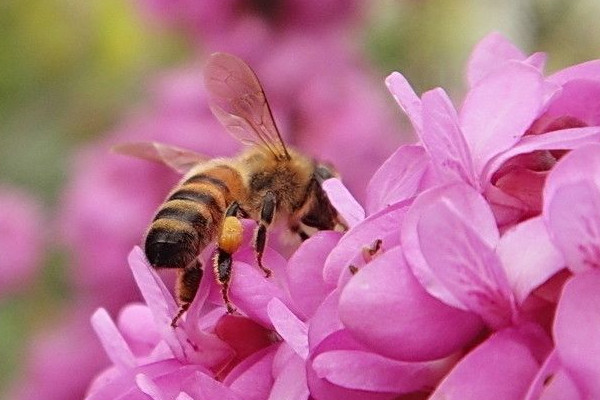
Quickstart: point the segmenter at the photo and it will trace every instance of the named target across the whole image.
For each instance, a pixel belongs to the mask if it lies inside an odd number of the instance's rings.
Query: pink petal
[[[353,227],[365,218],[365,211],[338,178],[332,178],[325,181],[322,186],[326,193],[328,198],[333,206],[344,219],[349,227]]]
[[[478,184],[473,168],[470,152],[459,125],[458,117],[450,99],[442,89],[435,89],[424,94],[422,98],[423,106],[423,130],[420,137],[430,157],[432,163],[437,174],[446,183],[463,182],[477,188]]]
[[[340,298],[339,307],[340,318],[354,338],[369,348],[385,356],[406,361],[424,361],[444,357],[459,350],[470,343],[483,327],[481,320],[474,314],[446,305],[428,294],[416,279],[406,264],[400,247],[395,247],[378,256],[351,279],[343,290]]]
[[[488,185],[484,191],[484,195],[488,202],[493,212],[497,224],[500,229],[507,226],[511,226],[524,218],[522,217],[528,213],[528,205],[516,198],[504,192],[494,185]]]
[[[154,321],[151,310],[147,306],[140,304],[133,303],[125,306],[120,312],[117,323],[121,332],[132,348],[137,355],[146,355],[150,353],[161,339]]]
[[[507,63],[501,68],[495,70],[482,79],[470,90],[465,99],[460,115],[461,125],[472,155],[476,171],[481,171],[489,160],[497,154],[508,149],[516,143],[539,114],[545,92],[544,81],[540,71],[526,64],[512,61]]]
[[[262,400],[268,397],[274,382],[272,374],[272,367],[277,344],[258,351],[246,358],[235,367],[224,379],[223,383],[245,400]]]
[[[136,375],[135,379],[137,387],[145,394],[149,396],[153,400],[167,400],[167,398],[162,391],[154,381],[144,374],[142,373]]]
[[[527,391],[529,384],[537,372],[539,365],[518,333],[512,329],[508,329],[496,333],[464,357],[439,385],[430,398],[432,400],[476,400],[488,398],[507,400],[519,400],[523,398]]]
[[[575,128],[549,132],[545,134],[524,136],[518,143],[509,150],[499,155],[492,160],[483,171],[481,181],[484,182],[489,182],[493,174],[508,160],[518,155],[530,153],[537,150],[569,150],[600,142],[600,128],[596,127],[586,127],[584,128]]]
[[[323,300],[328,294],[332,290],[333,286],[325,283],[323,279],[323,270],[326,258],[334,247],[335,247],[342,236],[340,232],[326,231],[319,231],[302,243],[289,260],[287,268],[289,291],[294,302],[301,314],[300,316],[306,319],[313,315]]]
[[[276,377],[270,394],[267,400],[277,400],[281,399],[292,400],[307,400],[310,395],[306,378],[306,370],[305,361],[299,357],[295,356],[288,361]]]
[[[259,322],[266,327],[270,327],[271,323],[267,311],[267,304],[274,298],[278,298],[282,300],[286,303],[290,301],[284,293],[283,289],[276,285],[271,278],[267,279],[259,269],[246,263],[239,261],[234,261],[232,269],[234,270],[230,284],[230,298],[234,305],[241,311],[250,318]]]
[[[102,344],[107,355],[115,366],[122,371],[125,371],[133,368],[138,365],[136,359],[128,345],[111,318],[105,309],[100,308],[92,315],[91,320],[92,325]]]
[[[507,278],[518,303],[522,303],[532,291],[546,281],[565,266],[562,255],[551,242],[545,225],[541,217],[536,217],[525,221],[517,225],[505,233],[501,238],[496,251],[504,267]]]
[[[402,229],[402,241],[407,259],[415,275],[429,293],[446,303],[459,308],[476,312],[488,323],[495,327],[509,322],[514,310],[513,298],[501,264],[494,251],[499,236],[491,210],[481,195],[469,186],[457,184],[430,190],[420,195],[413,204],[407,214]]]
[[[556,379],[556,374],[563,372],[556,350],[554,348],[548,356],[538,371],[529,388],[524,400],[537,400],[541,398],[542,392],[548,393],[548,386],[552,386],[554,379]],[[561,397],[570,399],[573,397]]]
[[[543,52],[536,52],[529,56],[524,62],[528,64],[541,71],[543,71],[545,67],[547,59],[547,54]]]
[[[338,312],[338,307],[340,294],[338,289],[332,292],[331,292],[318,309],[313,317],[309,322],[308,340],[309,348],[311,352],[327,338],[340,331],[345,331],[344,326],[340,320]]]
[[[551,172],[548,178],[544,194],[544,219],[551,233],[552,240],[562,252],[570,269],[574,271],[580,271],[600,265],[600,245],[598,241],[600,234],[600,211],[597,207],[600,203],[600,179],[598,175],[600,171],[600,145],[596,144],[575,150],[563,157]],[[577,203],[577,207],[572,206]]]
[[[197,393],[199,394],[200,400],[212,400],[216,399],[223,400],[244,400],[243,396],[239,395],[222,383],[209,376],[202,374],[198,374],[197,385]]]
[[[303,359],[308,358],[308,341],[307,334],[308,330],[307,326],[294,315],[281,301],[274,297],[267,305],[267,311],[275,329],[286,343]]]
[[[600,290],[600,272],[596,270],[591,270],[576,275],[565,284],[562,296],[557,308],[555,321],[553,329],[557,352],[562,363],[565,368],[581,390],[584,398],[600,398],[600,362],[600,342],[598,338],[598,328],[600,324]]]
[[[560,117],[563,116],[568,116],[576,118],[589,126],[599,125],[600,121],[600,79],[592,80],[576,79],[578,80],[572,80],[564,84],[560,93],[552,101],[546,113],[547,115]]]
[[[468,62],[467,71],[467,79],[470,87],[474,86],[484,77],[501,66],[504,63],[511,60],[522,61],[526,58],[525,54],[502,35],[497,32],[493,32],[481,40],[475,47]]]
[[[161,336],[167,343],[177,359],[183,362],[192,362],[208,366],[214,366],[220,364],[226,359],[231,357],[231,349],[214,335],[192,331],[193,340],[183,326],[179,326],[175,329],[171,327],[171,322],[178,309],[171,294],[155,271],[147,264],[143,251],[136,246],[129,256],[128,260],[136,281],[147,304],[152,311],[157,329]]]
[[[539,398],[539,400],[563,400],[567,399],[572,400],[582,400],[587,399],[581,393],[569,373],[565,370],[561,370],[552,376],[545,389]]]
[[[350,389],[377,392],[393,392],[398,394],[407,393],[423,390],[434,385],[446,371],[443,363],[414,363],[392,360],[376,354],[368,352],[351,350],[335,350],[321,353],[314,358],[312,365],[317,376],[339,386]]]
[[[309,362],[306,366],[306,376],[311,395],[313,398],[321,400],[337,400],[341,399],[348,400],[390,400],[398,396],[393,393],[381,393],[359,390],[354,390],[338,386],[318,376],[313,367],[313,363]],[[327,351],[343,349],[354,349],[359,348],[346,331],[342,329],[328,336],[314,348],[310,351],[314,352],[313,357]]]
[[[419,133],[422,129],[422,116],[421,101],[403,75],[397,72],[394,72],[386,78],[385,82],[389,90],[399,105],[409,118],[414,128]]]
[[[324,267],[323,274],[325,282],[330,285],[337,285],[339,278],[344,271],[347,271],[350,264],[356,255],[362,251],[363,247],[371,246],[374,241],[397,231],[399,239],[399,227],[406,211],[406,203],[398,203],[389,207],[378,213],[372,215],[347,232],[328,256]],[[390,246],[394,244],[383,243],[383,246]]]
[[[426,171],[429,164],[429,159],[423,147],[419,145],[405,145],[398,148],[382,165],[375,173],[369,182],[367,189],[367,194],[366,207],[369,215],[376,213],[393,204],[414,197],[417,193],[420,187],[421,181]]]
[[[557,84],[562,85],[572,80],[579,79],[599,80],[600,74],[600,60],[592,60],[563,69],[546,78],[551,82]]]

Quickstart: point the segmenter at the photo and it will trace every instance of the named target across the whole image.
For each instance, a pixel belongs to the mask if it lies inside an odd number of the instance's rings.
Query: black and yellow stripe
[[[176,190],[172,192],[160,208],[154,218],[145,240],[145,250],[147,258],[155,268],[184,268],[191,263],[203,248],[214,239],[223,218],[224,213],[228,205],[232,200],[232,192],[226,178],[234,176],[240,180],[239,173],[227,165],[220,165],[190,177],[183,182]]]

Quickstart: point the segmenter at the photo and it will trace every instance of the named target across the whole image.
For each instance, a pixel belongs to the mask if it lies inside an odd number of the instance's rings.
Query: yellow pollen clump
[[[230,254],[234,253],[240,246],[242,242],[243,234],[243,228],[240,220],[236,217],[232,216],[229,216],[224,219],[222,228],[221,233],[218,239],[218,243],[219,247],[225,251]]]

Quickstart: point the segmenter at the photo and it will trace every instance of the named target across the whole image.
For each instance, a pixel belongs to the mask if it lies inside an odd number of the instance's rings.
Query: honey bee
[[[214,269],[228,313],[235,310],[228,296],[232,265],[232,254],[241,246],[243,229],[239,218],[251,218],[257,222],[253,243],[257,264],[267,278],[271,275],[270,269],[263,264],[262,260],[267,240],[267,229],[277,219],[286,220],[289,229],[303,240],[309,237],[308,230],[345,229],[345,225],[328,199],[321,185],[323,181],[337,175],[333,168],[287,146],[283,140],[276,125],[263,89],[256,75],[244,61],[230,54],[216,53],[210,56],[204,71],[204,80],[211,110],[228,132],[248,146],[242,153],[235,157],[210,159],[191,151],[155,142],[122,144],[113,148],[117,152],[162,163],[185,175],[169,194],[156,213],[144,239],[145,256],[154,268],[173,268],[178,270],[176,293],[180,308],[172,323],[173,328],[194,299],[203,274],[202,266],[196,258],[206,246],[216,239],[217,249],[214,258]]]

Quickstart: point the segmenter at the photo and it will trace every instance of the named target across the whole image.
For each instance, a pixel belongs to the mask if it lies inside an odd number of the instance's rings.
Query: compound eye
[[[319,164],[315,169],[314,175],[318,182],[322,183],[326,180],[337,176],[332,167],[328,166],[324,164]]]

